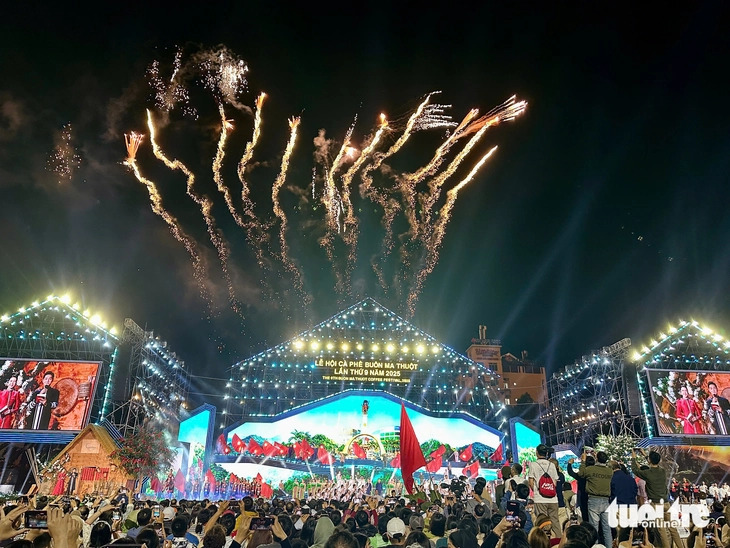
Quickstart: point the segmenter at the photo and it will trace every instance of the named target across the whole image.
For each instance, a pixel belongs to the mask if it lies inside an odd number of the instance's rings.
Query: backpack
[[[556,486],[554,480],[548,473],[551,462],[550,464],[549,462],[548,469],[544,471],[543,475],[538,479],[538,491],[541,496],[547,498],[552,498],[556,496]]]

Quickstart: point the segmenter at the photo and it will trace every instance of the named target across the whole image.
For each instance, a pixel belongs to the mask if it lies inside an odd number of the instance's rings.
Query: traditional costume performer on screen
[[[13,420],[20,406],[20,395],[17,389],[17,377],[14,375],[7,380],[5,390],[0,391],[0,429],[9,429],[13,427]]]
[[[60,394],[58,390],[50,386],[54,379],[54,373],[49,371],[44,374],[41,388],[34,390],[30,395],[28,399],[31,405],[35,404],[32,411],[30,424],[32,429],[39,430],[45,430],[49,429],[51,414],[52,410],[57,408]]]
[[[708,382],[708,389],[710,396],[705,401],[704,408],[711,425],[714,429],[717,435],[727,435],[730,430],[730,400],[718,395],[718,388],[714,381]]]
[[[703,434],[702,424],[700,420],[702,410],[697,402],[688,396],[688,388],[683,385],[680,389],[681,398],[676,401],[676,418],[680,420],[682,425],[684,434]]]

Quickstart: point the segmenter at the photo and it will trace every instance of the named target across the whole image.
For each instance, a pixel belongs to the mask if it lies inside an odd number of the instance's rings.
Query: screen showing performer
[[[647,374],[660,435],[682,435],[727,436],[730,431],[730,372],[701,371],[649,370]]]
[[[0,359],[0,386],[5,386],[4,390],[0,390],[0,429],[7,429],[34,431],[81,431],[88,423],[101,364],[97,362],[48,361],[18,359]]]

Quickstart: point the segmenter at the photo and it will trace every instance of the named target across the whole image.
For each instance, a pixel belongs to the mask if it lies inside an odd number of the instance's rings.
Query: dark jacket
[[[616,499],[618,504],[636,504],[636,500],[638,492],[638,487],[634,478],[630,475],[619,469],[614,471],[611,481],[611,492],[610,499]]]

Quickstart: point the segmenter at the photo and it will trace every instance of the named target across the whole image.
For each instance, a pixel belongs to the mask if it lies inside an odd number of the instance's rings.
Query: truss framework
[[[548,401],[541,411],[541,426],[549,444],[572,444],[578,447],[594,444],[597,434],[625,435],[640,438],[646,435],[642,418],[630,415],[626,399],[623,372],[624,366],[631,343],[630,339],[622,339],[616,343],[585,356],[553,374],[548,383]]]

